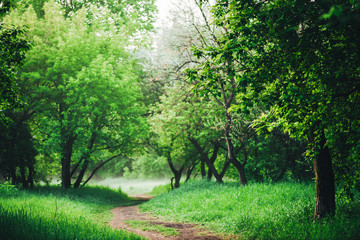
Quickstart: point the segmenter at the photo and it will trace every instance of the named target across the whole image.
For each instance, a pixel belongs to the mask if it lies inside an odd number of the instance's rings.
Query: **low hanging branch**
[[[99,164],[92,172],[88,178],[81,186],[82,187],[86,185],[97,171],[107,163],[114,159],[115,158],[119,157],[120,156],[122,155],[120,154],[118,154],[114,156]]]

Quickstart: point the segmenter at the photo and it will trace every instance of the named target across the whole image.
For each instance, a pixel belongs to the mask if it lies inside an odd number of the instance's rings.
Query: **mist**
[[[155,186],[164,185],[170,183],[170,179],[153,179],[149,180],[141,179],[127,179],[123,177],[120,177],[116,178],[109,178],[102,180],[93,180],[88,183],[90,185],[94,185],[107,186],[111,188],[116,190],[120,187],[123,192],[127,194],[139,194],[150,193]]]

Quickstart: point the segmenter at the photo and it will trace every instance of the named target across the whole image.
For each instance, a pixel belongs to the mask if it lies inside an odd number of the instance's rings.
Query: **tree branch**
[[[91,174],[88,178],[81,186],[82,187],[86,185],[86,184],[93,176],[99,169],[107,163],[114,159],[115,158],[120,156],[123,154],[118,154],[108,159],[100,164],[93,170]]]

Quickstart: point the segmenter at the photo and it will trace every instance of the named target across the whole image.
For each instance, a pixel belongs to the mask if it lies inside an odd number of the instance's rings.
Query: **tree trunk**
[[[201,173],[202,179],[205,179],[206,178],[205,163],[202,159],[201,162]]]
[[[245,175],[245,171],[244,167],[246,163],[246,161],[244,161],[244,163],[239,162],[236,158],[234,153],[234,149],[230,136],[229,132],[225,131],[225,137],[227,145],[229,161],[234,165],[238,172],[241,185],[245,185],[247,184],[247,180]]]
[[[75,183],[74,184],[74,188],[79,188],[80,185],[82,181],[88,166],[89,162],[90,161],[86,159],[84,162],[83,166],[82,166],[77,179]]]
[[[62,167],[61,172],[62,183],[62,187],[67,189],[71,187],[71,172],[70,168],[73,144],[74,144],[75,138],[66,128],[63,124],[64,118],[64,114],[63,114],[65,106],[65,104],[63,103],[59,103],[59,114],[60,124],[61,146],[61,151],[62,149],[61,157],[61,163]]]
[[[191,166],[187,168],[186,177],[185,183],[186,182],[190,179],[190,178],[193,171],[198,163],[196,163]]]
[[[207,153],[204,152],[204,148],[201,147],[197,140],[193,138],[189,138],[189,139],[200,154],[201,156],[201,161],[206,163],[209,169],[214,175],[215,179],[216,177],[217,182],[221,183],[223,182],[222,178],[217,171],[211,161],[215,161],[217,155],[218,149],[217,150],[215,145],[213,156],[212,154],[212,160],[210,160],[207,154]]]
[[[181,187],[180,186],[181,172],[179,171],[175,173],[174,172],[175,182],[174,187],[177,188]]]
[[[185,167],[186,163],[184,165],[183,164],[179,170],[176,169],[172,161],[171,155],[169,151],[167,155],[167,161],[172,172],[173,172],[174,176],[171,181],[172,188],[179,188],[180,186],[180,181],[182,173]],[[175,184],[173,187],[173,178],[175,180]]]
[[[91,152],[96,139],[96,134],[94,131],[91,136],[89,144],[87,150],[89,151],[85,153],[84,153],[79,162],[79,166],[82,161],[83,158],[84,160],[84,162],[80,171],[77,179],[75,183],[74,184],[74,188],[78,188],[80,185],[82,181],[86,171],[88,167],[90,155]],[[72,172],[73,173],[75,168],[74,168]],[[77,169],[77,166],[76,167]]]
[[[225,161],[223,169],[221,173],[220,174],[221,180],[223,178],[226,172],[226,171],[230,165],[230,162],[227,158],[226,161]]]
[[[16,171],[15,166],[11,165],[10,168],[11,183],[12,185],[16,185],[18,181],[17,180]]]
[[[210,181],[213,175],[212,171],[211,171],[209,167],[207,175],[207,180],[209,180]]]
[[[213,167],[215,162],[215,161],[217,157],[218,152],[220,148],[220,144],[217,142],[216,142],[212,145],[214,145],[213,152],[211,158],[209,160],[212,165]],[[211,180],[213,173],[210,168],[208,170],[207,179],[210,180]],[[221,183],[222,181],[222,176],[221,178]]]
[[[70,168],[72,152],[73,145],[73,141],[71,140],[67,140],[64,145],[63,151],[63,155],[61,161],[62,167],[61,171],[62,181],[62,187],[65,188],[70,188],[71,186],[71,175]]]
[[[20,171],[20,181],[22,185],[22,187],[26,189],[27,187],[28,189],[28,183],[26,177],[25,168],[25,164],[23,159],[19,159]]]
[[[314,217],[314,221],[322,218],[326,216],[334,216],[336,207],[335,202],[335,184],[331,158],[329,148],[325,145],[326,141],[324,133],[320,142],[320,149],[319,153],[315,156],[313,161],[314,167],[315,176],[316,184],[316,199]]]
[[[29,174],[28,179],[29,187],[32,188],[33,188],[34,184],[33,176],[35,171],[34,170],[34,163],[31,163],[28,168],[29,168]]]
[[[239,163],[241,162],[235,161],[231,163],[234,165],[238,172],[241,185],[245,185],[247,184],[247,180],[245,175],[244,164]]]
[[[244,163],[240,163],[236,158],[235,154],[234,149],[230,135],[230,128],[232,121],[230,114],[228,111],[230,104],[225,108],[226,112],[225,114],[226,116],[226,121],[224,131],[225,138],[227,146],[229,160],[236,168],[238,172],[240,180],[241,185],[246,185],[247,181],[245,175],[244,167],[246,163],[244,160]],[[224,91],[222,86],[223,94],[225,97]]]

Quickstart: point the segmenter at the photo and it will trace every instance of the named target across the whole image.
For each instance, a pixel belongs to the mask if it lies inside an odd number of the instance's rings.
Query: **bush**
[[[15,187],[17,186],[5,184],[0,184],[0,196],[3,197],[10,197],[17,196],[19,194],[19,190]]]

